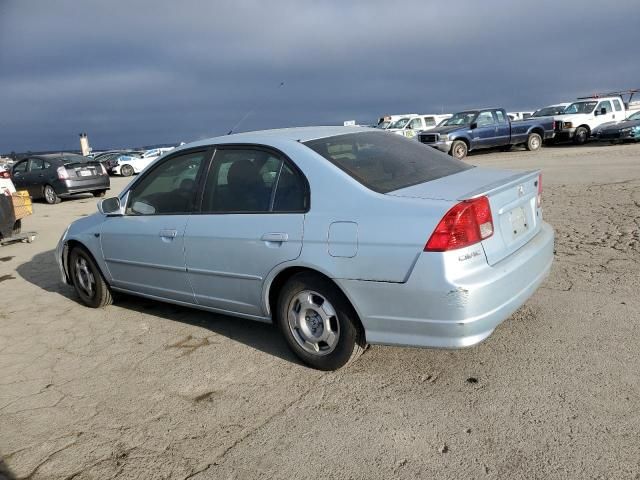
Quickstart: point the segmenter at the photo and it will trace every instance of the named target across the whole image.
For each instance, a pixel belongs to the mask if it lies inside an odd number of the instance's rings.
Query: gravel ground
[[[128,297],[102,311],[80,307],[71,289],[60,284],[52,250],[68,222],[95,211],[95,198],[82,197],[53,206],[37,203],[35,215],[25,221],[24,229],[40,233],[34,244],[16,244],[0,248],[0,459],[0,477],[37,479],[288,478],[488,478],[531,479],[602,478],[613,479],[640,478],[640,208],[640,145],[544,148],[541,152],[486,153],[469,157],[470,164],[508,168],[543,168],[545,217],[557,231],[556,259],[551,276],[533,297],[485,342],[470,349],[451,351],[373,346],[353,367],[334,373],[317,372],[300,365],[271,326]],[[117,178],[112,183],[116,191],[127,181]]]

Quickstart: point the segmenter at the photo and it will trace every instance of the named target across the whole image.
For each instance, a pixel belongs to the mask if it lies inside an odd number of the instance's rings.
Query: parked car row
[[[505,151],[516,145],[522,145],[528,150],[536,151],[545,143],[568,142],[580,145],[591,139],[615,142],[640,140],[640,106],[640,102],[630,102],[636,90],[579,98],[574,102],[567,102],[550,105],[533,111],[508,112],[501,108],[494,108],[462,111],[454,114],[426,115],[410,114],[385,116],[379,119],[377,127],[424,143],[460,159],[464,158],[472,150],[501,147]],[[624,102],[622,94],[629,94],[629,102]]]

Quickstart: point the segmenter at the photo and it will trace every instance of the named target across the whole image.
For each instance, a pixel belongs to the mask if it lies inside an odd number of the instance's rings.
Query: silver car
[[[483,340],[530,297],[548,273],[552,264],[554,232],[542,219],[540,171],[520,172],[474,167],[414,141],[383,131],[353,127],[312,127],[236,134],[185,145],[156,160],[117,197],[100,201],[99,213],[72,222],[61,239],[56,253],[64,282],[73,285],[81,301],[91,307],[103,307],[112,302],[112,290],[278,325],[291,350],[308,365],[325,370],[337,369],[358,357],[368,343],[453,348],[471,346]]]

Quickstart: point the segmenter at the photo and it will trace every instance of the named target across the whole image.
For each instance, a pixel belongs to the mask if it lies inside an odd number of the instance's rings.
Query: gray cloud
[[[239,130],[315,124],[334,124],[353,118],[365,123],[384,113],[446,111],[496,104],[511,109],[527,109],[597,91],[640,87],[640,68],[634,57],[640,37],[637,32],[640,16],[637,0],[620,0],[606,10],[588,8],[580,1],[544,1],[526,4],[505,0],[439,2],[422,0],[390,1],[316,2],[306,0],[211,2],[5,0],[0,2],[0,151],[77,148],[77,132],[87,131],[94,146],[121,146],[192,140],[225,133],[250,110]]]

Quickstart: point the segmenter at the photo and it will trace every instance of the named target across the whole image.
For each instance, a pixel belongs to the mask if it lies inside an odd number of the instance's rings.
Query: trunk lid
[[[456,174],[391,192],[388,195],[439,200],[461,201],[483,196],[488,198],[492,213],[494,234],[481,242],[489,265],[494,265],[529,242],[541,230],[542,212],[537,203],[538,186],[540,171],[518,172],[477,167]]]
[[[93,179],[98,177],[104,175],[102,168],[99,162],[72,162],[68,163],[65,163],[64,166],[68,173],[70,179]]]

